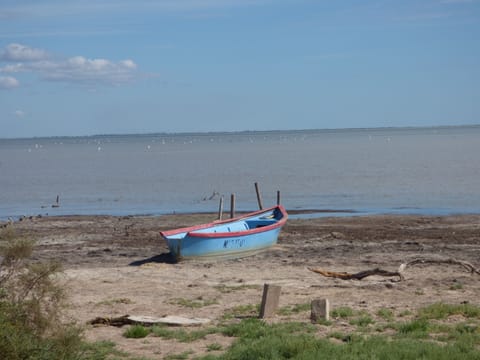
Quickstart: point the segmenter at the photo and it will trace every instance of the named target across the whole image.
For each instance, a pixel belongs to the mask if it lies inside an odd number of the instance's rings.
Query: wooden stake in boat
[[[255,182],[255,187],[259,209],[262,210],[263,208],[262,200],[258,184],[259,183]]]
[[[277,205],[280,205],[281,201],[281,199],[280,190],[277,190]]]
[[[230,209],[230,218],[234,218],[235,216],[235,194],[231,194]]]

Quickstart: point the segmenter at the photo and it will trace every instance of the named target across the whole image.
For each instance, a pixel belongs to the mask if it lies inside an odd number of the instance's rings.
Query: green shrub
[[[61,266],[57,263],[33,263],[28,260],[33,250],[34,242],[29,239],[18,237],[12,228],[9,227],[0,231],[0,353],[3,359],[81,359],[83,355],[83,344],[81,336],[81,330],[73,324],[65,323],[62,318],[62,313],[65,303],[64,289],[55,280],[55,276],[61,271]]]

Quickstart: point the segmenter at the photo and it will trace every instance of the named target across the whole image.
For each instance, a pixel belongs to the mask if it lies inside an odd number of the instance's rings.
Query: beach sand
[[[36,239],[37,245],[33,255],[36,260],[60,260],[65,267],[61,280],[67,285],[69,301],[68,315],[83,325],[95,317],[116,317],[128,314],[154,316],[176,315],[211,319],[211,325],[216,325],[228,311],[241,305],[255,305],[261,302],[263,285],[267,283],[281,286],[280,307],[309,303],[314,299],[328,298],[333,309],[344,306],[366,311],[373,316],[381,307],[390,309],[396,314],[407,310],[411,311],[435,302],[480,304],[480,275],[468,273],[462,266],[433,264],[416,266],[405,269],[405,281],[392,278],[372,276],[359,281],[328,278],[307,270],[312,267],[341,272],[356,272],[375,268],[396,271],[401,263],[417,258],[455,258],[480,267],[480,215],[444,216],[364,216],[289,220],[281,233],[278,245],[257,255],[235,260],[216,262],[198,262],[172,263],[165,243],[158,231],[212,221],[216,214],[196,214],[152,217],[72,216],[25,219],[14,224],[16,231]],[[116,342],[117,348],[133,355],[157,359],[191,350],[193,355],[207,354],[207,344],[218,343],[225,349],[233,339],[217,334],[209,335],[204,339],[189,343],[149,336],[145,339],[128,339],[121,335],[126,328],[85,325],[86,338],[91,341],[106,340]],[[351,325],[342,319],[333,319],[330,326],[317,325],[319,334],[337,331],[348,332]],[[287,315],[279,315],[267,321],[309,321],[310,311],[304,311]]]

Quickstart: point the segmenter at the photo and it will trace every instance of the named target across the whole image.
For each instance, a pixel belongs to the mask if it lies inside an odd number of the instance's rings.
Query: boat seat
[[[220,233],[235,232],[244,231],[250,229],[249,225],[244,221],[239,221],[237,222],[229,223],[216,226],[212,228],[208,228],[195,231],[193,232],[198,233]]]
[[[260,220],[253,220],[247,221],[247,223],[250,229],[252,229],[267,226],[276,223],[276,220],[262,219],[258,219]]]

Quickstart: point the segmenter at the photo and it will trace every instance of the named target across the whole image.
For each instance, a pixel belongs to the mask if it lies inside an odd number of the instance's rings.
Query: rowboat
[[[183,228],[159,232],[167,243],[171,253],[177,261],[192,259],[201,260],[206,260],[241,257],[251,255],[276,244],[282,226],[286,223],[288,215],[283,206],[279,205],[267,209],[254,212],[231,219]]]

